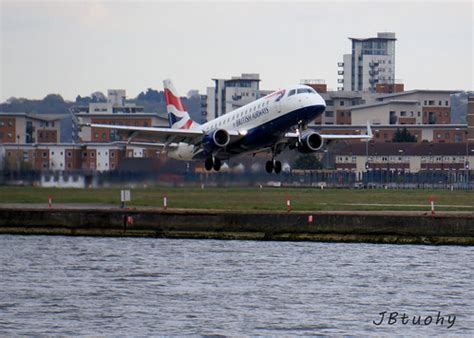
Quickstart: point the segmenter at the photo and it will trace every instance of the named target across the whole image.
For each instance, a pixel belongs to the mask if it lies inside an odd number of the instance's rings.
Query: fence
[[[261,185],[342,188],[406,188],[431,189],[435,188],[448,189],[474,189],[474,171],[428,171],[413,173],[398,171],[375,170],[362,173],[356,173],[349,171],[319,170],[296,170],[288,172],[283,172],[279,175],[263,173],[241,173],[219,172],[202,173],[186,172],[170,174],[153,172],[119,171],[98,172],[90,171],[0,171],[0,184],[9,185],[30,185],[65,186],[79,182],[85,187],[92,187],[112,185],[143,184],[175,186],[198,186],[203,184],[214,186],[252,186]]]

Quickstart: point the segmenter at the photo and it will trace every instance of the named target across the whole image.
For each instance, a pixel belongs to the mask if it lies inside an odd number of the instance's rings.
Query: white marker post
[[[431,196],[430,200],[431,208],[431,214],[434,215],[435,213],[435,209],[434,200]]]
[[[291,210],[291,199],[288,195],[287,200],[287,204],[286,202],[287,206],[287,211],[290,212]]]
[[[167,197],[168,196],[164,195],[163,200],[163,207],[165,211],[167,208]]]
[[[130,202],[131,200],[131,195],[130,190],[121,190],[121,208],[125,208],[126,204],[125,202]]]
[[[50,193],[48,196],[48,208],[52,208],[52,197]]]

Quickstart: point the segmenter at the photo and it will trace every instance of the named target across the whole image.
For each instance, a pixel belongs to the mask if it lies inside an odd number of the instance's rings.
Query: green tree
[[[409,133],[409,132],[405,126],[400,132],[400,129],[398,127],[393,137],[392,142],[415,142],[417,141],[415,136]]]
[[[43,100],[43,102],[50,105],[63,104],[64,102],[64,100],[61,95],[57,94],[48,94]]]
[[[299,156],[298,156],[294,162],[293,165],[293,169],[302,169],[306,170],[315,169],[322,169],[322,164],[319,160],[319,159],[314,156],[314,154],[303,154]]]

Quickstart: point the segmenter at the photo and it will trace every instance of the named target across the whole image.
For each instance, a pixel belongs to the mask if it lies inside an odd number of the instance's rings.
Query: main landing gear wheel
[[[273,161],[267,161],[265,167],[267,173],[272,173],[273,169]]]
[[[280,161],[277,161],[271,160],[266,162],[265,168],[267,172],[268,173],[272,173],[273,170],[276,174],[278,174],[280,173],[282,169],[282,165]]]
[[[214,158],[210,157],[206,159],[204,165],[205,165],[205,169],[208,171],[212,170],[213,166],[213,159]]]
[[[215,171],[219,171],[221,167],[222,164],[220,159],[216,158],[214,158],[214,162],[213,167]]]
[[[277,175],[278,174],[280,173],[282,169],[282,165],[280,161],[275,161],[274,164],[274,171]]]
[[[221,160],[217,158],[210,157],[206,159],[204,165],[206,170],[209,171],[213,169],[218,172],[221,168],[222,164]]]

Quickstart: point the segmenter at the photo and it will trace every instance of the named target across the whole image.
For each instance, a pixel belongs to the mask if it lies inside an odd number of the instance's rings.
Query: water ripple
[[[105,238],[29,236],[0,236],[0,335],[204,335],[216,336],[233,335],[461,335],[474,334],[474,248],[468,247],[309,243],[279,242]],[[456,314],[456,324],[449,330],[444,326],[385,325],[375,326],[372,322],[379,319],[382,311],[405,313],[410,316],[430,316]]]

